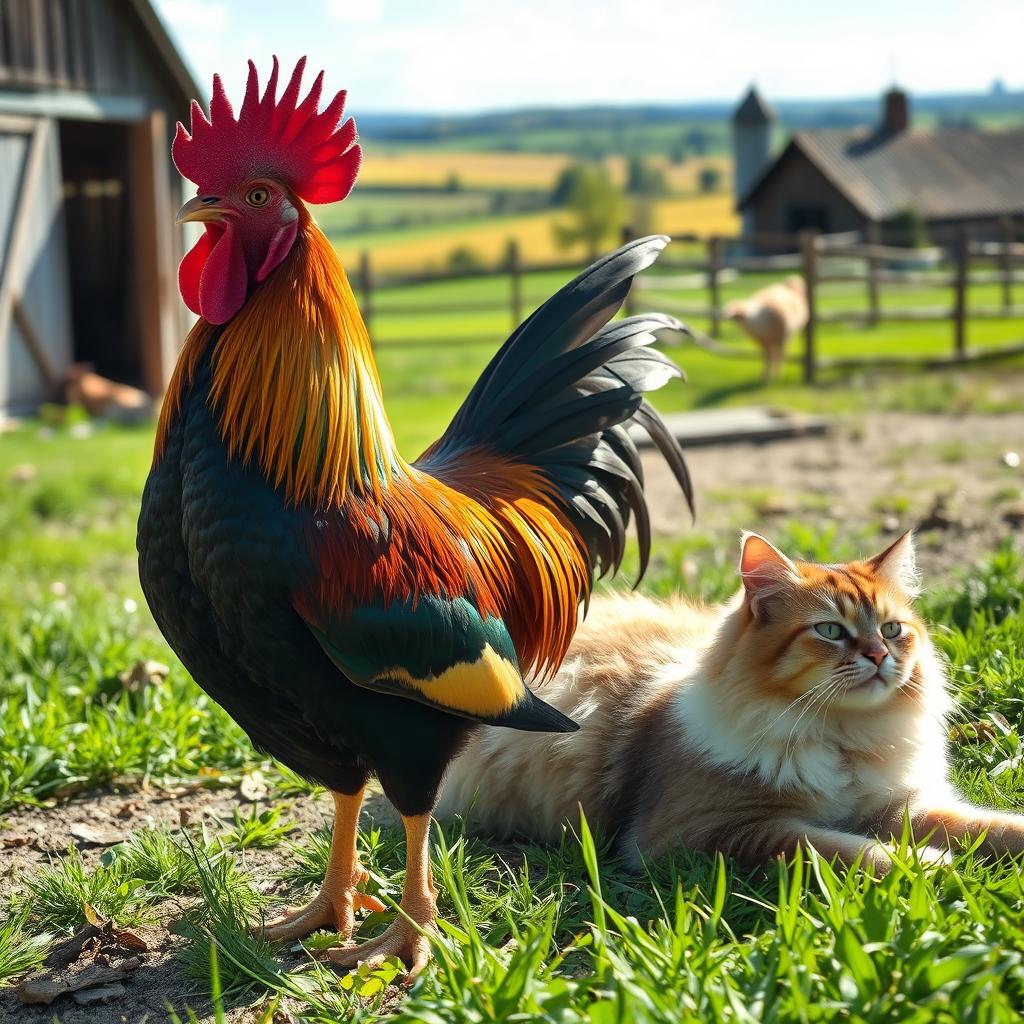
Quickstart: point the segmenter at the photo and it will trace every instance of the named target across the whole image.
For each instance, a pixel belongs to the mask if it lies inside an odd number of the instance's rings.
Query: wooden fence
[[[673,235],[673,244],[658,263],[656,272],[638,277],[626,303],[627,313],[650,308],[706,322],[711,339],[719,337],[725,313],[722,290],[744,273],[799,274],[805,281],[809,310],[802,357],[804,379],[811,384],[822,368],[851,368],[868,365],[907,365],[940,366],[1024,352],[1024,338],[986,349],[968,346],[969,320],[1024,318],[1024,291],[1016,287],[1024,284],[1024,244],[1017,241],[1018,225],[1009,219],[1000,225],[999,240],[975,240],[968,228],[955,229],[931,248],[903,248],[880,244],[875,235],[863,239],[859,233],[821,234],[814,232],[736,236]],[[376,346],[477,344],[496,340],[495,335],[379,338],[375,329],[380,316],[409,317],[508,310],[510,329],[520,323],[529,307],[546,296],[524,296],[524,280],[528,274],[557,271],[568,276],[581,268],[578,261],[525,265],[516,242],[511,242],[502,266],[415,274],[377,276],[369,253],[362,254],[356,280],[362,312]],[[950,323],[952,330],[948,357],[899,355],[826,360],[818,353],[817,336],[821,324],[841,323],[874,326],[885,321]],[[395,287],[486,278],[507,280],[506,298],[454,301],[388,302],[388,291]],[[883,290],[910,287],[950,290],[947,306],[892,306],[882,302]],[[857,309],[821,308],[821,287],[837,283],[863,285],[865,302]],[[1001,302],[996,306],[980,306],[969,303],[970,285],[999,284]],[[707,301],[685,301],[665,292],[705,292]],[[626,228],[624,241],[633,236]]]
[[[1008,219],[1000,223],[999,240],[975,240],[967,227],[956,228],[939,235],[942,244],[925,248],[904,248],[881,244],[874,233],[866,240],[855,232],[831,235],[808,231],[796,235],[770,234],[701,238],[692,235],[674,236],[673,240],[704,251],[688,259],[666,258],[658,262],[659,269],[703,276],[708,304],[689,303],[659,294],[656,300],[648,297],[657,292],[679,288],[679,277],[651,275],[637,279],[626,306],[632,312],[651,306],[686,318],[707,320],[711,337],[719,337],[724,311],[721,299],[721,284],[749,272],[795,273],[804,279],[808,303],[808,322],[804,332],[803,369],[805,381],[812,383],[821,368],[852,368],[868,365],[922,365],[933,367],[983,360],[1024,352],[1024,338],[993,348],[969,348],[967,327],[970,320],[1024,318],[1024,304],[1014,303],[1014,286],[1024,284],[1024,245],[1016,241],[1016,223]],[[841,323],[873,327],[882,322],[947,322],[952,324],[950,354],[944,357],[899,355],[825,360],[816,351],[819,325]],[[883,286],[949,289],[949,305],[895,307],[881,304]],[[837,283],[864,285],[865,305],[856,309],[822,309],[819,300],[822,286]],[[994,307],[969,304],[970,285],[999,284],[1002,301]]]

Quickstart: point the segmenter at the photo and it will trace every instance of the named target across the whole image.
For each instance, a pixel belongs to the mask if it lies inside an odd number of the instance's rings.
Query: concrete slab
[[[821,436],[829,431],[828,421],[822,417],[765,407],[736,407],[664,414],[663,418],[669,430],[684,448],[711,444],[765,442],[804,436]],[[642,447],[650,444],[648,437],[640,428],[631,428],[631,437]]]

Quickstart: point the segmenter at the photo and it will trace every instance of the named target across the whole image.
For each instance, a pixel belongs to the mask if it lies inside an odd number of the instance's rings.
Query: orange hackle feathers
[[[524,669],[552,670],[561,662],[576,627],[578,606],[592,582],[584,543],[566,517],[554,487],[539,469],[479,450],[460,452],[457,463],[436,467],[437,477],[403,461],[395,447],[367,332],[346,277],[332,246],[304,209],[295,248],[220,332],[201,319],[190,332],[171,383],[158,426],[155,459],[161,458],[168,433],[205,353],[209,350],[212,373],[209,401],[230,457],[244,464],[255,463],[290,504],[311,509],[309,540],[318,576],[294,601],[310,619],[360,603],[414,599],[420,594],[469,595],[482,614],[504,618]]]
[[[380,397],[380,387],[367,333],[346,276],[330,244],[304,210],[299,211],[304,222],[291,254],[251,296],[218,336],[211,358],[213,377],[210,396],[229,455],[245,463],[255,459],[269,479],[293,503],[309,503],[321,508],[342,505],[349,487],[377,492],[401,464]],[[191,380],[196,366],[212,336],[212,328],[201,320],[189,335],[167,398],[169,411],[158,429],[157,454],[161,451],[167,425],[177,406],[181,386]]]

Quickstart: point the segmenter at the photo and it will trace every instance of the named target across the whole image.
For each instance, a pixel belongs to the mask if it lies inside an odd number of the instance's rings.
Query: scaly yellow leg
[[[354,931],[354,914],[358,909],[372,912],[385,910],[384,904],[374,897],[358,891],[357,887],[368,879],[368,874],[359,862],[356,844],[359,815],[365,790],[353,795],[332,792],[336,810],[328,865],[320,892],[306,907],[287,913],[280,918],[265,925],[261,932],[271,942],[301,938],[318,929],[336,930],[346,940]]]
[[[403,818],[407,842],[405,883],[400,905],[403,912],[380,936],[362,943],[327,950],[331,962],[348,968],[364,961],[374,966],[391,956],[399,956],[409,969],[404,982],[409,985],[430,959],[430,943],[426,933],[433,929],[436,912],[436,895],[429,860],[429,844],[430,814]]]

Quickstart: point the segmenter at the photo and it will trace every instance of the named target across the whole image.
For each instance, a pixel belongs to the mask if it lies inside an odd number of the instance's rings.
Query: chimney
[[[909,126],[909,99],[906,92],[895,86],[885,93],[883,100],[883,112],[882,131],[887,134],[896,134],[907,130]]]

